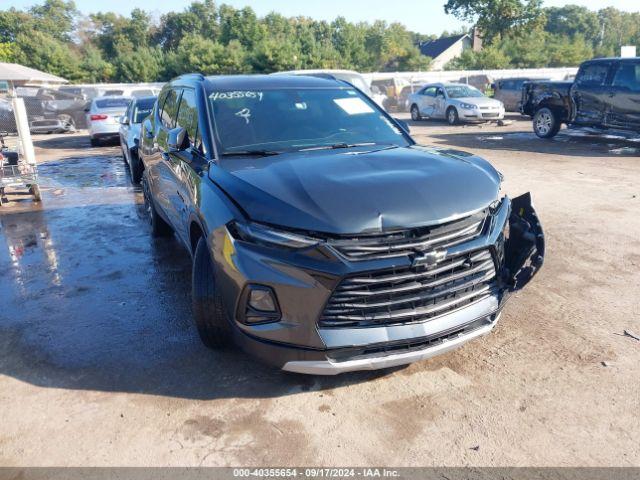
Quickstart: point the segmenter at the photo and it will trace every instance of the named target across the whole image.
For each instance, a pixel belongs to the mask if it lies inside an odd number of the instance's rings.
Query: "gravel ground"
[[[517,120],[507,127],[487,126],[450,127],[432,121],[412,125],[412,133],[421,142],[472,151],[490,160],[505,176],[504,190],[512,196],[530,190],[545,228],[548,247],[545,268],[527,288],[511,299],[494,333],[447,355],[392,371],[317,378],[282,373],[265,367],[239,352],[214,353],[200,345],[190,314],[190,261],[175,239],[151,240],[141,208],[141,191],[131,187],[117,147],[90,149],[86,134],[35,137],[44,201],[36,205],[24,196],[10,195],[11,203],[0,208],[0,466],[202,465],[447,466],[640,466],[640,384],[638,377],[640,342],[624,334],[625,329],[640,334],[640,158],[633,142],[563,133],[552,142],[535,139],[528,122]]]

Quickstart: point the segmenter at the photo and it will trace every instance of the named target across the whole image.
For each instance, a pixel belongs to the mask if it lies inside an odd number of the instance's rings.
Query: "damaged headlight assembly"
[[[308,248],[316,245],[321,241],[310,237],[278,229],[265,225],[252,222],[245,223],[234,221],[227,225],[228,230],[233,237],[244,241],[272,247],[277,246],[295,250]]]

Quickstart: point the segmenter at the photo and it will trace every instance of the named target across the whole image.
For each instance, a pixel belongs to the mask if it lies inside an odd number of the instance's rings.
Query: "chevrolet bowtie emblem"
[[[439,251],[432,251],[428,252],[420,253],[415,256],[413,260],[412,266],[417,266],[424,265],[428,267],[434,266],[446,257],[446,250],[441,250]]]

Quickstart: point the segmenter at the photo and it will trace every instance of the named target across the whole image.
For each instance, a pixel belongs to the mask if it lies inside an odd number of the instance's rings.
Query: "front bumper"
[[[459,119],[463,121],[495,121],[504,119],[505,113],[505,108],[493,108],[483,109],[477,108],[475,109],[459,109]]]
[[[490,333],[496,324],[500,314],[495,314],[473,323],[477,324],[452,335],[443,335],[425,341],[426,347],[397,353],[389,353],[385,355],[378,355],[361,358],[357,357],[342,361],[337,361],[331,358],[323,360],[295,360],[286,362],[281,369],[291,372],[316,375],[335,375],[354,371],[375,370],[402,366],[433,357],[455,349],[467,342]]]
[[[541,268],[544,254],[544,236],[528,194],[510,201],[507,197],[491,216],[490,225],[483,235],[466,243],[454,246],[447,250],[447,255],[490,249],[499,265],[499,290],[486,298],[422,322],[370,327],[320,328],[318,321],[331,294],[344,277],[360,271],[377,270],[398,266],[402,259],[349,262],[320,247],[303,252],[260,246],[233,239],[224,227],[215,231],[211,243],[219,283],[228,315],[235,327],[236,341],[248,352],[286,371],[317,374],[334,374],[357,370],[368,370],[402,365],[443,353],[491,331],[510,293],[523,288]],[[242,321],[248,285],[268,286],[275,294],[281,315],[279,322],[248,325]]]

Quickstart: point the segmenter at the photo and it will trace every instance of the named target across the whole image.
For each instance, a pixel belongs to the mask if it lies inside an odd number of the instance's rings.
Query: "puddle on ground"
[[[40,181],[43,186],[53,188],[76,187],[126,187],[130,185],[126,170],[126,166],[121,157],[97,156],[95,157],[81,157],[43,163],[38,166],[38,172]]]

